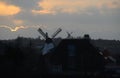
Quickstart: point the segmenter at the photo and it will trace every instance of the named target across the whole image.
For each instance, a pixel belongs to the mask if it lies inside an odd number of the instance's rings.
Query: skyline
[[[41,36],[37,31],[38,28],[42,28],[44,31],[50,33],[48,34],[52,34],[57,28],[62,28],[63,30],[64,31],[59,34],[60,37],[65,37],[67,36],[66,32],[73,32],[73,34],[71,34],[75,37],[79,36],[83,36],[85,34],[90,34],[91,38],[96,39],[100,39],[98,38],[105,39],[111,39],[120,40],[120,30],[119,32],[120,26],[120,1],[118,0],[59,0],[61,1],[55,0],[0,0],[0,39],[13,39],[18,37],[19,35],[25,37],[29,37],[36,38],[39,36]]]

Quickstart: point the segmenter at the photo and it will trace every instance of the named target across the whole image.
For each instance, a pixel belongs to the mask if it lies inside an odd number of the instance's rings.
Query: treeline
[[[5,51],[9,49],[10,48],[17,48],[21,49],[24,53],[31,52],[34,48],[35,51],[33,52],[40,53],[40,51],[42,48],[45,40],[44,39],[36,38],[30,38],[18,37],[18,38],[11,40],[0,40],[0,55],[4,55]],[[91,40],[92,44],[93,44],[101,50],[105,49],[106,47],[111,53],[111,55],[115,56],[118,55],[116,56],[120,55],[120,41],[118,40],[109,40],[99,39],[95,40],[93,39]],[[55,38],[54,41],[55,45],[58,45],[59,43],[62,39],[63,38]],[[30,51],[25,51],[28,50]]]
[[[27,47],[25,48],[31,47],[29,48],[34,48],[38,49],[41,48],[41,47],[44,43],[44,39],[36,38],[30,38],[18,37],[18,38],[11,40],[0,40],[0,52],[1,50],[0,54],[3,54],[1,53],[5,51],[3,50],[9,47],[15,47],[23,48]],[[101,49],[107,48],[108,49],[112,52],[110,53],[114,55],[116,54],[120,54],[120,41],[118,40],[110,40],[98,39],[94,40],[96,39],[93,39],[91,40],[94,45]],[[56,38],[55,40],[54,38],[54,42],[57,46],[59,43],[62,39],[63,38],[61,38]]]

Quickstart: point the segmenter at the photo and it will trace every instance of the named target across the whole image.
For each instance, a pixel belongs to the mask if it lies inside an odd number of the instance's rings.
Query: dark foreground
[[[16,72],[18,73],[14,72],[1,72],[0,77],[1,78],[120,78],[120,75],[118,74],[109,73],[95,74],[84,74],[86,73],[82,74],[79,74],[75,73],[77,74],[69,73],[55,74],[43,74],[45,75],[38,73],[40,72]]]

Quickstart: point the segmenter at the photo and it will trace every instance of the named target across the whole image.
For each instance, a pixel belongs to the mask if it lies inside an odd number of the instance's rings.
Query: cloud
[[[14,5],[8,4],[4,2],[1,2],[0,0],[0,16],[6,16],[18,14],[21,10],[20,7]]]
[[[85,13],[87,12],[89,8],[94,8],[92,7],[99,9],[97,10],[102,10],[104,8],[111,9],[120,8],[120,1],[118,0],[43,0],[38,2],[38,8],[39,6],[40,10],[32,10],[33,13],[38,14],[52,14],[63,13],[67,13],[71,14],[76,13]]]
[[[23,21],[21,20],[13,20],[13,23],[17,25],[19,25],[23,24]]]
[[[120,8],[120,1],[118,0],[103,0],[99,1],[99,3],[97,5],[98,8],[105,8],[105,7],[109,9],[111,9]]]
[[[26,27],[22,26],[18,26],[14,28],[7,26],[0,26],[1,27],[9,29],[10,31],[14,32],[20,29],[24,29]]]
[[[37,13],[44,14],[55,14],[55,12],[54,11],[44,10],[36,11],[38,10],[32,10],[33,13]]]
[[[47,27],[42,25],[40,26],[18,26],[14,27],[14,28],[9,26],[3,25],[1,25],[0,28],[4,28],[9,29],[11,32],[15,32],[19,30],[19,29],[23,29],[34,28],[40,28],[41,27],[45,28]]]

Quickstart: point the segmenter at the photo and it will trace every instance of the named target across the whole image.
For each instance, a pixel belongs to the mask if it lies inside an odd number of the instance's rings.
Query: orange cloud
[[[10,5],[4,2],[0,2],[0,16],[5,16],[18,14],[21,10],[19,7],[12,5]]]
[[[13,20],[13,23],[17,25],[19,25],[23,24],[23,21],[21,20]]]
[[[37,13],[44,14],[54,14],[56,13],[48,10],[42,10],[38,11],[36,10],[32,10],[33,13]]]
[[[43,0],[39,2],[38,1],[38,6],[42,9],[38,10],[32,10],[33,13],[40,14],[52,14],[63,13],[67,13],[71,14],[76,13],[83,13],[87,12],[89,8],[94,7],[98,9],[99,10],[103,10],[100,8],[106,7],[108,9],[120,8],[120,1],[118,0]]]

